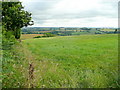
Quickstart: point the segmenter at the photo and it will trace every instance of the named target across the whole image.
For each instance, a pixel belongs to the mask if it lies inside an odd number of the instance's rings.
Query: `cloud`
[[[35,25],[33,26],[71,26],[69,27],[73,26],[77,27],[86,26],[92,26],[92,27],[96,26],[100,26],[105,27],[103,26],[110,27],[117,27],[118,7],[118,1],[120,0],[20,0],[22,1],[24,6],[25,6],[25,10],[26,10],[32,13],[33,21],[34,19]]]

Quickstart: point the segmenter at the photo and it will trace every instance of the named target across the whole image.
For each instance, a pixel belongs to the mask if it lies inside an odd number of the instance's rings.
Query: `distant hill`
[[[105,34],[106,33],[107,34],[111,33],[109,34],[114,33],[118,33],[118,30],[115,28],[95,28],[81,27],[25,27],[27,28],[22,28],[22,34],[42,34],[49,33],[61,36],[77,35],[86,34]]]

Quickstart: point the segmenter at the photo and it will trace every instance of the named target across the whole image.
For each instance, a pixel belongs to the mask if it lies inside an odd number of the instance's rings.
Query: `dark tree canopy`
[[[25,26],[27,27],[29,25],[33,25],[33,21],[30,20],[32,19],[31,16],[32,14],[22,9],[24,9],[24,7],[23,7],[21,2],[2,2],[2,24],[4,27],[6,31],[13,31],[15,38],[18,39],[20,38],[20,29]]]

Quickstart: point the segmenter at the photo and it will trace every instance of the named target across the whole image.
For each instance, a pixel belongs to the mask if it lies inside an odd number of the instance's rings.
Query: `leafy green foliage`
[[[33,38],[37,38],[48,37],[52,37],[56,36],[56,35],[49,33],[45,33],[44,36],[37,36]]]
[[[11,46],[15,44],[17,41],[16,41],[12,31],[7,31],[3,28],[5,27],[2,27],[2,50],[6,50],[11,49]]]
[[[28,67],[28,61],[25,60],[28,60],[24,58],[25,53],[23,53],[24,51],[21,45],[20,45],[16,39],[19,39],[20,37],[21,32],[21,28],[25,26],[32,25],[31,20],[31,13],[27,13],[29,12],[23,10],[24,7],[22,6],[21,2],[2,2],[2,37],[2,50],[3,54],[2,61],[2,88],[19,88],[24,87],[28,88],[29,87],[28,76],[28,71],[27,73]],[[21,50],[23,51],[20,51]]]
[[[28,12],[23,10],[25,8],[23,7],[21,2],[2,2],[2,24],[4,27],[6,31],[13,31],[13,34],[17,40],[18,39],[20,38],[20,28],[24,27],[25,26],[31,25],[34,23],[30,23],[34,21],[31,21],[31,13]]]
[[[21,29],[20,28],[18,29],[14,32],[15,38],[19,39],[21,35]]]
[[[55,35],[50,33],[46,33],[45,32],[44,37],[54,37]]]
[[[42,36],[35,36],[37,37],[33,37],[36,38],[42,38]]]

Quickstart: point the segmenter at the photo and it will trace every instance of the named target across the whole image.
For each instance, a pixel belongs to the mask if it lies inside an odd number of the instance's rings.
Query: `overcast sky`
[[[26,10],[32,13],[32,17],[35,24],[34,25],[34,26],[43,27],[118,27],[118,1],[120,0],[19,0],[23,2],[23,6],[25,6],[25,10]]]

